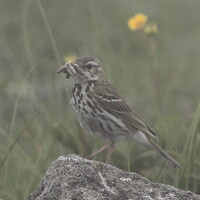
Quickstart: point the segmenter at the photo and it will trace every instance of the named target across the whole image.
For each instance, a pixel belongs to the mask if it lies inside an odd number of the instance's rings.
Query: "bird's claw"
[[[87,155],[81,155],[82,157],[88,159],[88,160],[92,160],[96,157],[95,156]]]

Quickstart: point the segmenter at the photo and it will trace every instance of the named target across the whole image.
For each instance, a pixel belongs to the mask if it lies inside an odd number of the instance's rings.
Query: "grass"
[[[66,81],[63,76],[56,76],[56,70],[62,65],[64,56],[71,54],[82,55],[91,55],[99,58],[104,64],[107,77],[113,84],[126,98],[129,103],[154,130],[159,133],[160,144],[165,149],[182,165],[182,169],[178,170],[171,169],[158,157],[151,151],[131,142],[122,142],[118,143],[112,158],[112,164],[127,171],[134,171],[154,181],[171,185],[200,194],[200,178],[199,173],[200,161],[199,157],[200,147],[200,128],[199,124],[200,110],[199,76],[200,30],[197,25],[200,19],[199,10],[200,3],[194,0],[188,1],[168,1],[158,2],[150,0],[148,5],[145,1],[113,1],[89,1],[61,0],[57,2],[50,0],[23,0],[16,2],[9,0],[0,2],[0,38],[1,44],[0,63],[1,67],[0,80],[0,114],[0,198],[9,200],[16,199],[27,199],[28,194],[37,186],[51,162],[59,156],[71,153],[81,154],[89,154],[105,143],[99,139],[89,135],[81,129],[74,116],[69,104],[72,80]],[[142,12],[158,23],[158,33],[152,40],[140,31],[131,33],[126,24],[127,19],[138,12]],[[106,158],[104,152],[96,158],[102,161]],[[153,41],[156,48],[153,52],[149,52]]]

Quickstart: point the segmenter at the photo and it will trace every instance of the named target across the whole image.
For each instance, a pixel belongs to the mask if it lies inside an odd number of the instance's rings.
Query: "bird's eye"
[[[86,67],[87,69],[91,69],[92,68],[92,64],[87,64]]]

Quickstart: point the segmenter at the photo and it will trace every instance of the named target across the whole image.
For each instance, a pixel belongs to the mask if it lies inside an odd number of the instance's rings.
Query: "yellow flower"
[[[145,26],[144,31],[147,35],[153,35],[157,33],[158,31],[158,26],[156,22],[151,22],[153,23],[149,23]]]
[[[65,58],[63,58],[65,63],[72,62],[76,60],[77,56],[74,54],[70,54],[66,56],[63,57]]]
[[[141,13],[139,13],[130,18],[129,19],[127,22],[127,24],[130,30],[134,30],[133,31],[142,29],[146,22],[147,22],[148,18],[147,16]]]

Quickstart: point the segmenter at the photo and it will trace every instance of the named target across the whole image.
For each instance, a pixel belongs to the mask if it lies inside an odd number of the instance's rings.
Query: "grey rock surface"
[[[49,168],[35,191],[29,196],[29,200],[178,200],[200,200],[200,196],[188,191],[184,191],[171,186],[152,182],[145,178],[135,173],[126,172],[115,167],[101,162],[89,160],[73,154],[66,156],[62,156],[55,160]]]

